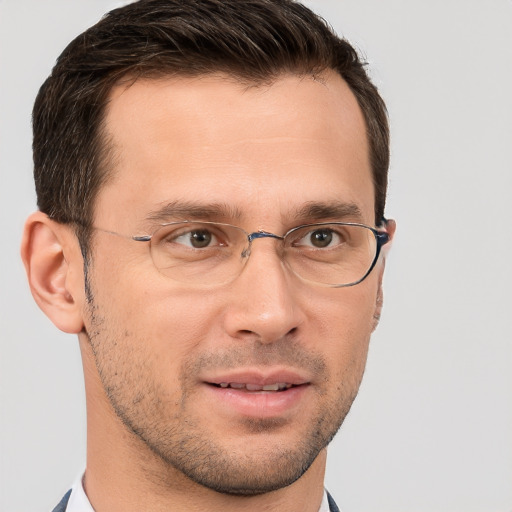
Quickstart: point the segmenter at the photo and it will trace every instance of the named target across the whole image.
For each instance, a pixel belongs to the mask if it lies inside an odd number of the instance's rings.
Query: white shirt
[[[83,485],[83,480],[84,474],[81,474],[76,480],[72,487],[72,491],[67,505],[66,512],[95,512],[85,492]]]
[[[66,511],[69,512],[95,512],[88,499],[83,486],[83,475],[80,475],[74,483]],[[330,512],[326,491],[324,491],[322,502],[320,506],[319,512]]]

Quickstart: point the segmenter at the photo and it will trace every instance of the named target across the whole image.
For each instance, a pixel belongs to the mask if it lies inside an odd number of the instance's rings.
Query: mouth
[[[297,386],[293,384],[281,382],[277,383],[271,383],[263,385],[247,383],[233,382],[222,382],[217,384],[211,383],[209,384],[216,387],[225,389],[228,388],[250,392],[282,392]]]
[[[209,390],[207,396],[207,403],[212,412],[216,410],[223,416],[232,419],[244,417],[259,418],[280,418],[289,417],[296,414],[312,396],[311,386],[312,382],[306,373],[285,369],[276,369],[270,370],[242,370],[226,372],[203,380],[204,389]]]
[[[224,390],[234,390],[255,393],[260,393],[264,392],[273,393],[281,393],[296,387],[301,387],[310,384],[310,377],[304,373],[282,368],[275,368],[267,371],[256,369],[242,369],[220,373],[214,376],[207,377],[204,382],[209,385]]]

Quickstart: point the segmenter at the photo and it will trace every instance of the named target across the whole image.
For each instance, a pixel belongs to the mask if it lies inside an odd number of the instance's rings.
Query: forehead
[[[138,225],[165,205],[178,203],[199,204],[222,204],[239,217],[257,218],[259,222],[276,222],[272,215],[283,218],[307,204],[336,201],[356,204],[370,223],[372,219],[374,199],[364,119],[354,96],[344,81],[335,72],[326,72],[320,77],[284,75],[269,84],[248,86],[222,75],[193,78],[169,78],[154,80],[142,80],[116,86],[111,94],[106,117],[106,131],[113,144],[115,167],[112,178],[100,191],[96,206],[96,217],[116,224]]]

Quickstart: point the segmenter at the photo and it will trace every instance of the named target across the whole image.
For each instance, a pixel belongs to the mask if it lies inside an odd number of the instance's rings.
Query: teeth
[[[245,389],[248,391],[280,391],[292,388],[292,384],[284,383],[276,383],[264,385],[247,384],[241,383],[229,383],[223,382],[218,385],[222,388],[226,388],[230,387],[234,389]]]
[[[259,385],[247,384],[245,386],[248,391],[260,391],[266,388],[264,387]]]

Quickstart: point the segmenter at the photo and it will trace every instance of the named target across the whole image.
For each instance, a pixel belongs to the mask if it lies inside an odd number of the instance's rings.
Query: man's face
[[[264,492],[290,484],[304,473],[339,428],[357,392],[363,372],[375,312],[382,267],[378,265],[363,283],[347,288],[331,288],[304,282],[284,266],[279,255],[279,241],[269,238],[253,241],[252,253],[241,274],[227,285],[209,287],[207,274],[200,285],[176,282],[155,269],[147,244],[95,230],[88,276],[90,295],[85,314],[83,344],[92,348],[86,357],[93,358],[113,417],[117,415],[134,435],[161,460],[201,484],[222,492],[249,494]],[[141,81],[113,90],[107,113],[106,132],[113,138],[114,175],[101,189],[95,207],[94,226],[128,235],[151,234],[161,222],[187,218],[230,223],[252,232],[262,229],[279,235],[300,224],[338,220],[373,224],[374,197],[363,117],[348,86],[335,73],[327,73],[320,79],[284,75],[272,85],[245,87],[226,77]],[[360,214],[339,217],[345,205],[357,206]],[[258,388],[279,383],[293,384],[291,388],[277,391]]]

